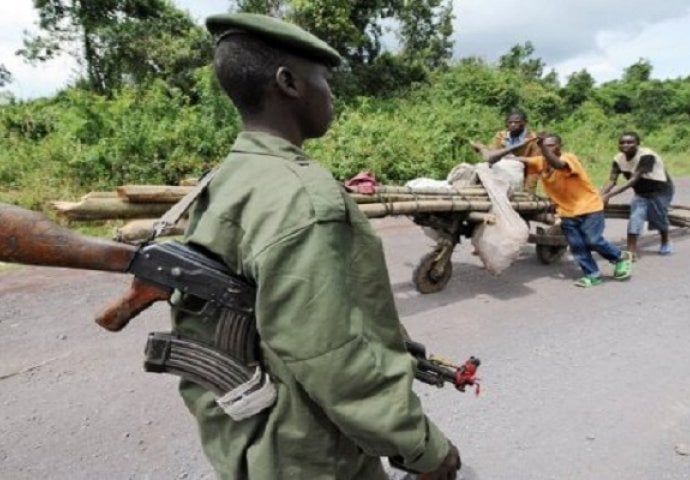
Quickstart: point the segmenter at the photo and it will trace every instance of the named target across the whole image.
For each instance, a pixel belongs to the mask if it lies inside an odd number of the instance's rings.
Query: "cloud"
[[[4,88],[13,93],[17,98],[24,99],[53,95],[68,84],[78,79],[80,75],[80,68],[72,57],[64,55],[56,59],[33,66],[28,64],[14,53],[22,47],[23,31],[28,30],[34,32],[38,30],[36,25],[38,17],[31,0],[1,0],[0,5],[0,61],[11,73],[14,81]],[[195,20],[201,23],[206,16],[228,10],[229,2],[225,0],[178,0],[173,2],[184,10],[188,11]]]
[[[77,77],[78,68],[75,61],[69,57],[62,57],[52,61],[33,66],[26,63],[14,53],[23,46],[22,40],[24,30],[36,31],[37,15],[30,0],[20,0],[20,1],[0,3],[0,61],[12,74],[13,82],[5,88],[19,98],[25,99],[51,95],[55,93]]]
[[[209,15],[227,12],[229,9],[231,3],[226,0],[175,0],[174,3],[181,9],[190,13],[191,15],[198,23],[203,24],[203,20]]]
[[[687,77],[690,73],[690,57],[680,54],[690,43],[690,9],[684,15],[646,26],[635,32],[627,32],[604,30],[595,35],[596,48],[560,62],[554,66],[565,75],[586,67],[600,82],[619,78],[625,68],[642,58],[650,60],[653,67],[653,77],[666,78]]]
[[[641,58],[648,58],[654,67],[653,74],[657,79],[690,75],[690,56],[681,54],[690,44],[690,7],[687,0],[652,1],[648,0],[533,0],[521,3],[505,0],[455,0],[454,4],[455,14],[455,57],[475,55],[494,62],[514,45],[531,41],[535,47],[535,54],[547,62],[547,68],[555,67],[563,80],[572,72],[587,68],[599,82],[619,77],[623,69]],[[79,69],[74,60],[66,56],[33,68],[13,53],[22,46],[23,30],[36,30],[37,17],[31,0],[0,1],[0,60],[13,74],[14,82],[6,87],[21,99],[51,95],[79,76]],[[175,0],[175,4],[188,11],[200,24],[207,15],[229,10],[228,0]]]
[[[615,57],[616,53],[625,57],[628,65],[642,56],[647,56],[653,63],[664,54],[651,45],[681,43],[690,44],[690,29],[686,27],[690,12],[687,0],[666,0],[657,2],[646,0],[592,0],[568,1],[535,0],[521,4],[504,0],[464,0],[456,3],[455,12],[455,55],[460,56],[476,55],[493,62],[513,45],[531,41],[535,47],[535,54],[562,72],[581,69],[591,63],[593,70],[609,76],[622,67]],[[677,59],[683,71],[690,71],[690,62]],[[669,30],[668,23],[677,23],[678,32]],[[665,67],[654,71],[658,74],[669,70]],[[633,48],[646,53],[634,54]],[[623,47],[627,43],[632,46],[627,50]]]

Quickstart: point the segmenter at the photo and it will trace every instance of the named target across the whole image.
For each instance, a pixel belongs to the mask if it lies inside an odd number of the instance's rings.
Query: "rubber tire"
[[[542,245],[536,244],[536,255],[540,262],[545,265],[549,265],[556,262],[561,259],[567,250],[568,246],[556,246]],[[546,230],[545,234],[551,236],[563,235],[560,225],[553,225]]]
[[[414,270],[412,280],[416,288],[420,293],[425,294],[436,293],[444,289],[452,274],[452,262],[448,261],[444,269],[443,274],[440,278],[436,279],[431,278],[430,273],[434,267],[435,259],[438,254],[436,250],[423,256],[419,263]]]

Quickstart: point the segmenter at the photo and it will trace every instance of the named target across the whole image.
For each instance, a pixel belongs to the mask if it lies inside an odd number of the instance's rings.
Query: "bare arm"
[[[568,163],[564,161],[558,156],[548,149],[544,147],[543,143],[539,142],[539,145],[541,149],[542,154],[545,159],[550,166],[555,169],[562,169],[568,167]]]
[[[610,172],[608,181],[604,184],[600,190],[602,196],[610,192],[617,183],[618,178],[620,174],[620,170],[615,162],[614,163]]]
[[[610,179],[608,184],[602,190],[603,195],[602,196],[604,202],[608,202],[609,199],[621,193],[631,187],[641,178],[642,172],[638,170],[632,175],[630,179],[623,183],[619,186],[615,186],[615,180],[609,189],[605,190],[611,181]]]
[[[499,149],[491,149],[485,145],[473,142],[470,145],[483,156],[484,160],[488,162],[491,165],[497,162],[505,156],[521,148],[530,142],[537,140],[535,137],[515,145]]]
[[[602,190],[604,202],[606,202],[612,197],[619,194],[624,191],[633,186],[641,179],[643,174],[651,172],[654,166],[656,160],[654,156],[650,155],[643,155],[640,160],[635,170],[627,181],[619,186],[615,186],[617,174],[620,174],[620,169],[615,162],[612,167],[610,180],[604,187]]]

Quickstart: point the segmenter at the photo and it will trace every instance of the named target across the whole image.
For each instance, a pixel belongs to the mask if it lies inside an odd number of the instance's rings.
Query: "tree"
[[[589,98],[592,93],[595,83],[593,76],[585,69],[581,70],[573,73],[569,76],[565,87],[561,90],[560,94],[568,108],[573,111],[580,105]]]
[[[505,54],[499,58],[499,68],[519,72],[528,79],[532,79],[536,80],[541,78],[545,64],[541,58],[531,58],[535,50],[533,45],[529,40],[523,44],[516,44]]]
[[[551,88],[556,89],[560,88],[560,83],[558,74],[553,67],[547,74],[543,76],[541,80],[544,85]]]
[[[638,62],[631,65],[624,70],[623,78],[622,81],[626,83],[638,83],[645,82],[650,80],[653,68],[650,62],[646,59],[639,58]]]
[[[2,87],[12,82],[12,77],[11,73],[7,69],[4,64],[0,64],[0,87]]]
[[[333,46],[345,58],[345,64],[335,82],[335,86],[339,93],[347,95],[362,93],[393,93],[396,89],[424,79],[428,71],[444,67],[452,52],[452,2],[448,0],[238,0],[233,3],[238,10],[276,15],[293,21]],[[396,53],[383,49],[383,39],[386,33],[394,33],[397,41]]]
[[[155,75],[184,87],[188,79],[185,74],[195,67],[207,63],[209,59],[209,37],[200,27],[196,26],[189,16],[177,9],[167,0],[34,0],[34,6],[39,12],[39,34],[25,36],[24,48],[17,52],[31,62],[42,62],[65,53],[72,55],[84,69],[87,86],[98,93],[107,94],[127,83],[140,83]]]

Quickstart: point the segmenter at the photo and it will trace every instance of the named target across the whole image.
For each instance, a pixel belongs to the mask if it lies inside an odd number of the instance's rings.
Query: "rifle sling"
[[[207,186],[215,175],[217,169],[213,169],[202,177],[196,186],[174,205],[162,216],[154,223],[152,235],[149,241],[152,241],[167,229],[174,226],[182,217],[201,193]]]

